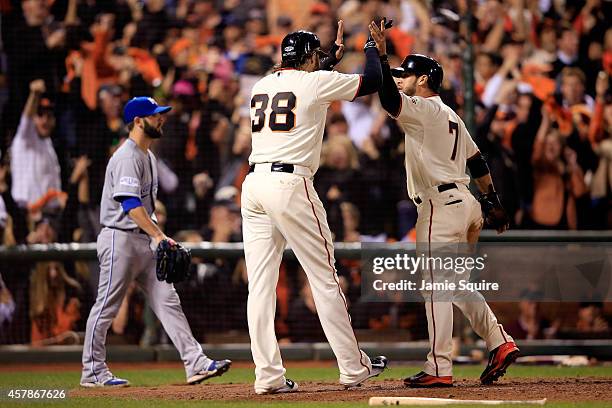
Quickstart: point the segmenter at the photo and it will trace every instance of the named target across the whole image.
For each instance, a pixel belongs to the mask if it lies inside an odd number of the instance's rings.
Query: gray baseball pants
[[[106,363],[106,334],[119,309],[131,282],[135,279],[147,297],[151,308],[161,322],[166,332],[179,352],[185,367],[187,378],[206,368],[210,361],[204,353],[201,346],[193,336],[189,325],[180,305],[180,300],[173,284],[157,281],[155,255],[150,246],[151,239],[145,234],[108,228],[103,228],[97,238],[97,252],[100,265],[100,273],[97,298],[88,318],[82,358],[83,368],[80,382],[104,382],[112,376]]]

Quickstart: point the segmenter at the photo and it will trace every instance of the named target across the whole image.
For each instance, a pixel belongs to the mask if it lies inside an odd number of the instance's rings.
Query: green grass
[[[319,407],[329,408],[366,407],[366,403],[325,402],[293,402],[289,401],[267,402],[245,401],[241,402],[203,401],[134,400],[110,398],[71,398],[65,401],[49,402],[9,402],[3,395],[0,399],[0,407],[22,407],[26,406],[43,407],[47,406],[60,407],[93,407],[97,406],[114,407],[167,407],[204,406],[208,408],[230,408],[247,407],[255,405],[259,408],[282,407],[314,408]],[[57,371],[55,372],[0,372],[0,389],[4,393],[9,389],[73,389],[78,387],[80,373],[76,371]],[[513,366],[507,377],[540,378],[567,377],[612,377],[612,366],[565,368],[546,366],[531,367],[527,366]],[[183,369],[133,369],[114,370],[115,375],[129,379],[134,386],[154,386],[183,383],[185,379]],[[292,367],[290,361],[287,365],[287,376],[297,381],[338,381],[338,369],[330,363],[329,367]],[[234,368],[221,377],[210,380],[211,383],[243,383],[248,387],[255,377],[251,368]],[[420,366],[406,366],[396,365],[376,379],[395,379],[404,377],[420,370]],[[477,378],[482,371],[482,366],[454,366],[454,378]],[[546,407],[560,408],[581,407],[598,408],[609,407],[610,403],[555,403],[547,403]]]

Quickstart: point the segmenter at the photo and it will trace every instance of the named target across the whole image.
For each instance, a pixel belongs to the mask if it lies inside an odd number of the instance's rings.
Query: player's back
[[[252,153],[249,159],[249,163],[271,163],[278,162],[301,165],[310,168],[313,174],[318,168],[327,109],[332,100],[352,100],[358,91],[360,76],[324,71],[309,72],[293,69],[282,69],[263,78],[254,85],[251,96]]]

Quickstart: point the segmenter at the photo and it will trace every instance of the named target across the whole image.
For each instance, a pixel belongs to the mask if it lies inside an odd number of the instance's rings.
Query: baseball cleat
[[[388,363],[388,359],[384,356],[378,356],[371,359],[372,368],[369,374],[367,374],[364,378],[349,384],[343,384],[346,389],[360,386],[363,382],[370,378],[375,377],[381,374],[387,367]]]
[[[453,383],[452,376],[432,376],[422,371],[417,374],[408,378],[404,379],[404,386],[412,388],[439,388],[452,387]]]
[[[480,380],[483,385],[489,385],[496,381],[505,374],[507,369],[517,358],[520,352],[519,349],[514,342],[506,342],[490,352],[489,359],[487,366],[481,375]]]
[[[299,389],[298,384],[293,381],[289,379],[286,379],[284,385],[278,388],[270,390],[258,391],[255,392],[259,395],[272,394],[276,394],[296,392]]]
[[[115,388],[128,387],[130,384],[128,380],[118,378],[114,376],[103,382],[81,382],[79,386],[87,388],[106,387],[113,387]]]
[[[194,375],[190,377],[187,381],[189,385],[193,385],[198,384],[205,380],[213,377],[220,376],[229,370],[230,366],[231,368],[232,360],[213,360],[206,369],[200,371]]]

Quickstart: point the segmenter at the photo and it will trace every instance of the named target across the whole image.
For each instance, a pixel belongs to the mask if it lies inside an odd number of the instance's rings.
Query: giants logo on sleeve
[[[121,177],[119,181],[119,185],[120,185],[133,188],[137,188],[141,185],[138,179],[133,177],[125,176],[126,177]]]

